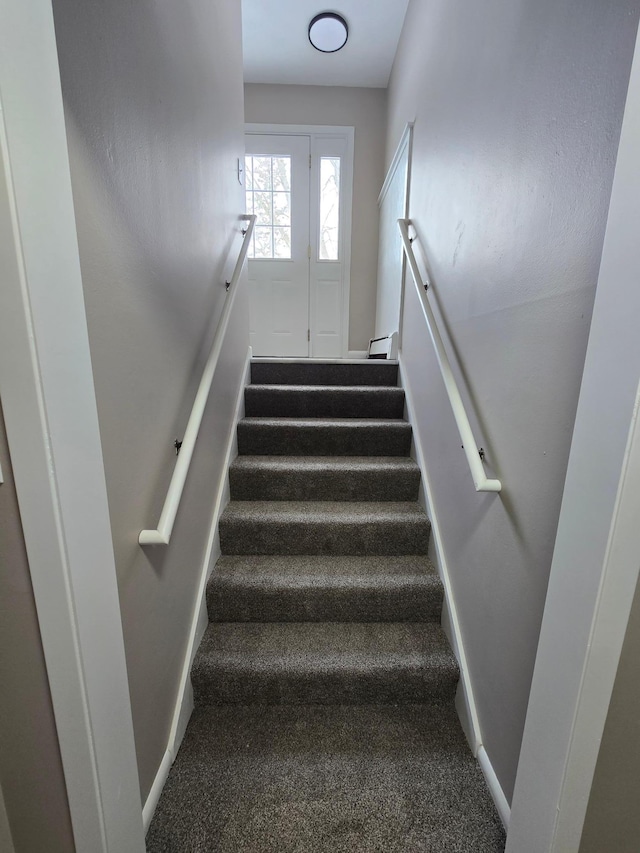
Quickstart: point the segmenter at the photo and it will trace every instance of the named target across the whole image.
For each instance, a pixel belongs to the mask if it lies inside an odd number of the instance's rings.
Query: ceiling
[[[322,0],[242,0],[244,71],[245,82],[339,86],[386,87],[389,77],[409,0],[340,0],[334,5],[323,5]],[[323,54],[314,49],[309,42],[307,33],[310,20],[317,14],[325,11],[336,11],[345,18],[349,26],[349,38],[346,46],[339,52],[332,54]]]

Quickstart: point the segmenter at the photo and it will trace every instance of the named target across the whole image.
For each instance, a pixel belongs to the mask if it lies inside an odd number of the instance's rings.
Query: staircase
[[[466,746],[453,706],[459,668],[440,626],[443,587],[427,556],[431,525],[417,501],[421,473],[410,457],[411,429],[404,416],[404,393],[397,385],[397,365],[388,363],[253,362],[252,383],[245,391],[245,416],[238,426],[239,455],[229,469],[231,500],[219,522],[221,554],[206,591],[210,623],[192,666],[192,680],[196,709],[148,834],[148,851],[404,851],[498,851],[504,848],[504,836],[478,769]]]

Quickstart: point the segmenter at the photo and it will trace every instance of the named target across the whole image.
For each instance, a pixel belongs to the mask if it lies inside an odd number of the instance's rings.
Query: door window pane
[[[322,157],[320,161],[320,223],[319,246],[319,259],[337,261],[339,256],[339,218],[340,196],[340,157]]]
[[[257,218],[256,224],[247,257],[257,259],[291,259],[291,158],[287,156],[261,156],[247,155],[245,159],[246,189],[246,212],[255,214]]]
[[[286,259],[291,257],[291,227],[276,227],[273,229],[274,235],[274,255],[278,258],[284,258]]]

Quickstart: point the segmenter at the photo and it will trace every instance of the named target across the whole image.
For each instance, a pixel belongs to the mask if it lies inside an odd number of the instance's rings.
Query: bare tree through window
[[[255,259],[291,259],[291,158],[287,156],[268,156],[246,155],[245,160],[246,190],[246,212],[258,216],[248,253],[249,257]]]
[[[339,218],[340,196],[340,157],[322,157],[320,163],[320,231],[319,260],[338,260],[339,254]]]

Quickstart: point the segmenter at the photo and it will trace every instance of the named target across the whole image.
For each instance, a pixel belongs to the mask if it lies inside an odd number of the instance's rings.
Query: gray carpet
[[[386,853],[497,853],[504,850],[504,833],[484,785],[482,775],[466,744],[451,703],[386,706],[268,706],[203,708],[195,711],[182,747],[171,772],[147,838],[147,853]]]
[[[497,853],[504,849],[504,834],[478,766],[468,748],[453,706],[459,668],[440,624],[444,588],[427,555],[431,523],[417,502],[420,472],[409,456],[412,427],[402,420],[404,393],[397,385],[396,364],[341,364],[253,363],[253,383],[245,392],[247,417],[238,424],[239,457],[230,468],[231,500],[219,521],[221,556],[207,585],[207,603],[210,622],[190,671],[196,707],[146,839],[149,853],[340,853],[422,851],[426,853]]]
[[[388,557],[336,556],[228,555],[220,558],[207,588],[207,604],[210,617],[214,622],[365,622],[419,622],[428,619],[437,620],[440,616],[443,598],[442,583],[426,555],[416,555]]]

